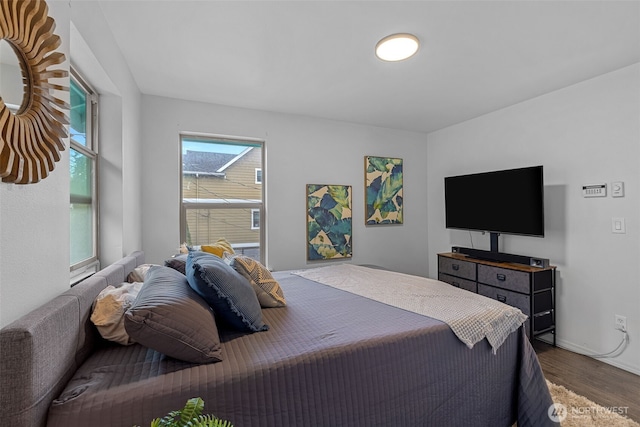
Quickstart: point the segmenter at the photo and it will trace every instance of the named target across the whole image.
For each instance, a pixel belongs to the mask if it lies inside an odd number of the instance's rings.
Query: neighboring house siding
[[[212,243],[223,237],[227,239],[232,245],[247,243],[252,243],[259,244],[260,238],[260,229],[251,230],[251,209],[241,210],[232,209],[230,210],[187,210],[188,233],[191,237],[191,245],[199,245]]]
[[[261,168],[261,154],[259,149],[254,148],[223,170],[224,176],[219,176],[188,174],[183,177],[183,195],[186,199],[193,198],[203,202],[205,198],[219,201],[224,199],[261,200],[262,196],[262,184],[255,184],[255,168]],[[211,243],[224,236],[231,244],[249,243],[260,243],[260,229],[251,229],[251,208],[245,209],[187,210],[187,238],[191,244],[196,245]]]
[[[262,197],[262,184],[255,184],[255,168],[261,168],[261,162],[260,150],[254,148],[225,170],[226,178],[225,183],[230,191],[238,198],[254,200],[260,200]],[[222,186],[225,184],[218,184]]]

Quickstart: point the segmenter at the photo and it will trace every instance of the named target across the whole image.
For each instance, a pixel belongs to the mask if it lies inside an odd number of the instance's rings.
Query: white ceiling
[[[294,1],[130,1],[100,0],[101,9],[142,93],[233,106],[304,115],[406,130],[429,132],[508,106],[640,61],[640,2],[636,1]],[[377,40],[396,32],[413,32],[422,42],[417,56],[399,63],[383,63],[373,55]]]

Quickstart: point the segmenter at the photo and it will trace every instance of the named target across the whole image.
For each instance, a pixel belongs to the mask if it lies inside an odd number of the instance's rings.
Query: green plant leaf
[[[182,409],[180,418],[182,425],[189,425],[188,423],[199,416],[204,408],[204,401],[199,397],[195,397],[187,400],[184,408]]]
[[[169,412],[165,417],[152,420],[151,427],[159,427],[163,426],[174,427],[233,427],[231,422],[220,419],[211,414],[201,415],[204,408],[204,401],[198,397],[188,399],[183,409]]]

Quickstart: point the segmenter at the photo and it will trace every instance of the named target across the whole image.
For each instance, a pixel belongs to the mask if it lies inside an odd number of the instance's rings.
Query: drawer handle
[[[506,275],[504,274],[497,274],[497,280],[500,281],[506,281]]]
[[[460,283],[456,282],[452,282],[452,285],[459,288],[460,287]]]
[[[497,300],[503,303],[506,303],[507,297],[504,295],[497,294]]]
[[[460,268],[461,267],[457,264],[452,264],[452,268],[454,271],[458,271]]]

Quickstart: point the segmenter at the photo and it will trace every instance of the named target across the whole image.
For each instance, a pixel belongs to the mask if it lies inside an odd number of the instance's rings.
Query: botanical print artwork
[[[399,158],[390,158],[369,156],[365,156],[365,225],[388,224],[403,224],[403,160]]]
[[[350,258],[352,254],[352,193],[351,186],[341,185],[327,185],[307,184],[307,260],[321,260],[343,258]]]

